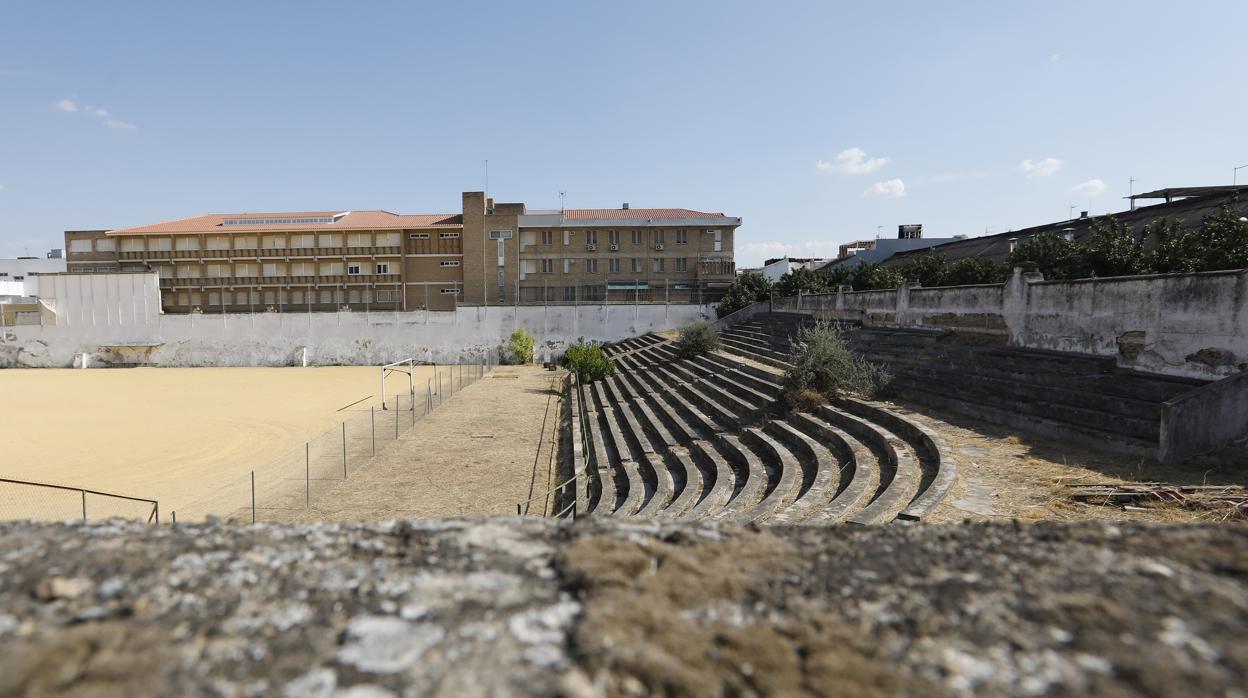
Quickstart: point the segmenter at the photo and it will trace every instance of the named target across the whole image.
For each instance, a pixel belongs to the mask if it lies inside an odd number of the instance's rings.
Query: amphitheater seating
[[[593,514],[787,524],[880,523],[899,519],[922,520],[948,492],[956,477],[954,462],[942,440],[927,427],[871,401],[842,399],[813,413],[787,413],[781,402],[782,367],[788,365],[788,337],[803,319],[784,316],[753,321],[723,333],[724,350],[692,359],[680,359],[667,338],[651,334],[610,345],[606,350],[616,364],[616,375],[585,387],[586,431],[598,469],[586,492],[587,509]]]

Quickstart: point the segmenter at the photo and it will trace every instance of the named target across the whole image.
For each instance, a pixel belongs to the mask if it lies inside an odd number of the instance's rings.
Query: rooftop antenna
[[[1248,168],[1248,164],[1247,164],[1236,167],[1233,168],[1233,186],[1237,186],[1237,174],[1240,169]]]
[[[560,204],[560,212],[562,216],[566,210],[565,204],[566,194],[566,190],[559,190]]]
[[[882,225],[877,225],[877,232],[876,239],[880,239],[882,236]]]
[[[489,185],[489,162],[487,158],[485,161],[485,194],[488,199]]]
[[[1070,205],[1069,207],[1068,220],[1072,220],[1074,219],[1073,212],[1074,214],[1075,205]]]

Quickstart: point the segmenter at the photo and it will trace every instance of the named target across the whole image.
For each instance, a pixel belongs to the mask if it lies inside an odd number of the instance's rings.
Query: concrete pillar
[[[1045,280],[1036,264],[1031,262],[1023,262],[1020,266],[1016,266],[1011,277],[1003,287],[1002,315],[1008,331],[1010,344],[1014,346],[1024,346],[1027,327],[1030,284]]]

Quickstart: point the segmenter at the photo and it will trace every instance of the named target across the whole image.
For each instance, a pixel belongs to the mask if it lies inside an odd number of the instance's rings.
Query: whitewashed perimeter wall
[[[305,351],[309,365],[377,365],[408,357],[437,362],[474,361],[477,356],[502,344],[517,327],[523,327],[537,337],[536,360],[556,358],[568,344],[578,340],[613,341],[654,331],[677,328],[696,320],[714,318],[713,305],[609,305],[491,307],[465,307],[453,312],[414,312],[270,313],[211,315],[157,315],[149,322],[143,317],[126,315],[111,324],[82,324],[0,327],[0,367],[70,367],[78,353],[97,354],[103,345],[160,343],[150,354],[150,363],[161,366],[276,366],[301,364]]]

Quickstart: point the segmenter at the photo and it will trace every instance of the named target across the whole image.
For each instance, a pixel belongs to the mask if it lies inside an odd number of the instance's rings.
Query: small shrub
[[[589,383],[613,375],[615,371],[613,362],[606,355],[601,346],[585,343],[582,337],[577,344],[569,346],[564,354],[563,361],[564,366],[577,375],[578,379],[583,383]]]
[[[511,355],[516,362],[520,364],[527,364],[531,362],[534,354],[535,340],[534,336],[521,327],[512,333],[508,341],[507,347]]]
[[[718,332],[708,323],[704,321],[697,321],[682,328],[674,344],[676,353],[682,358],[689,359],[706,354],[719,348],[720,344]]]
[[[850,349],[842,331],[833,324],[821,322],[811,327],[803,328],[794,339],[792,367],[785,372],[784,389],[786,400],[791,405],[808,403],[810,398],[802,393],[813,392],[821,396],[833,396],[845,393],[869,397],[877,396],[891,380],[891,374],[882,366],[865,360]]]
[[[790,410],[800,412],[811,412],[827,401],[824,398],[821,394],[813,390],[807,389],[792,393],[786,393],[785,398]]]

